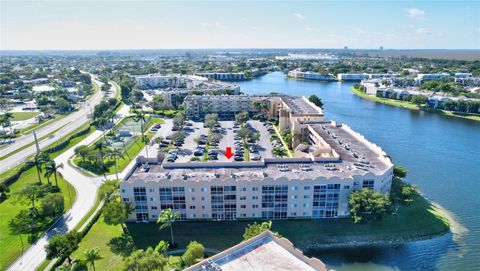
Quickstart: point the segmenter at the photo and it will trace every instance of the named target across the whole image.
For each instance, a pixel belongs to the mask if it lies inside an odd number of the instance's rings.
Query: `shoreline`
[[[352,86],[350,89],[352,93],[361,98],[388,105],[398,107],[404,108],[415,111],[422,111],[430,113],[436,113],[446,117],[460,118],[462,119],[474,121],[480,121],[480,115],[467,115],[468,113],[457,112],[439,109],[427,108],[420,108],[416,105],[410,102],[378,97],[369,95],[357,89]],[[458,115],[463,114],[465,115]]]

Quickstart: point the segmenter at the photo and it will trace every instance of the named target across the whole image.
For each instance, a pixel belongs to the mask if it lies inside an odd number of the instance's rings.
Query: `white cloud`
[[[432,34],[427,28],[421,27],[417,29],[416,32],[417,34],[424,35],[430,35]]]
[[[305,21],[306,19],[307,18],[303,15],[299,13],[294,13],[292,14],[300,20]]]
[[[359,28],[355,27],[354,26],[353,31],[356,33],[362,35],[366,34],[367,33],[363,30]]]
[[[407,9],[406,11],[409,17],[417,19],[425,19],[425,16],[426,12],[417,8],[409,8],[411,9]]]
[[[210,23],[206,22],[200,22],[199,24],[203,27],[208,27],[212,26]]]
[[[206,27],[213,27],[224,30],[231,28],[227,25],[217,22],[212,23],[208,22],[199,22],[200,26],[208,28]]]

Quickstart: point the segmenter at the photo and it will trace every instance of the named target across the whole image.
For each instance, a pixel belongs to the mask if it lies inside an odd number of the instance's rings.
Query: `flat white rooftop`
[[[274,271],[328,271],[327,267],[319,260],[315,258],[308,258],[299,250],[294,248],[292,243],[288,240],[284,238],[278,238],[271,231],[266,231],[257,236],[219,253],[197,264],[186,269],[186,271],[242,271],[251,270]]]

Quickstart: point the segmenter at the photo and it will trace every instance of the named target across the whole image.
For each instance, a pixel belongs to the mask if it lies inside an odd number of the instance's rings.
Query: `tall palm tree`
[[[161,224],[160,229],[161,230],[165,228],[170,227],[170,231],[171,235],[172,245],[174,245],[173,225],[173,224],[176,220],[180,218],[180,214],[178,213],[174,213],[170,208],[162,211],[157,221],[157,224]]]
[[[58,187],[58,182],[57,177],[58,169],[64,167],[63,163],[58,164],[57,165],[53,159],[46,164],[45,169],[46,170],[45,175],[48,179],[53,173],[56,187]]]
[[[109,150],[107,155],[108,157],[113,159],[114,160],[115,168],[116,178],[118,181],[118,172],[117,159],[122,159],[124,158],[123,153],[120,149],[116,148]]]
[[[96,270],[95,267],[95,261],[101,259],[103,259],[102,258],[99,253],[99,249],[100,248],[96,247],[95,248],[87,250],[84,253],[86,260],[92,267],[94,271]]]
[[[36,153],[32,160],[27,161],[27,164],[35,166],[37,171],[38,181],[40,183],[42,183],[41,177],[42,169],[43,164],[46,162],[49,157],[47,156],[49,155],[42,152]]]
[[[12,129],[11,120],[14,118],[13,113],[9,112],[7,112],[3,114],[3,125],[4,127],[8,125],[10,130],[10,133],[12,133]]]
[[[140,121],[141,127],[142,141],[145,142],[144,131],[144,123],[146,119],[146,115],[143,111],[137,110],[135,111],[134,112],[134,120],[136,121]]]

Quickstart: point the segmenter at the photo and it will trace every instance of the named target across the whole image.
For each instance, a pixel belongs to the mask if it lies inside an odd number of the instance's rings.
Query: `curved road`
[[[68,163],[69,158],[73,156],[75,147],[82,145],[87,145],[93,142],[102,136],[104,132],[96,130],[86,138],[54,159],[57,164],[64,163],[64,168],[59,170],[60,174],[75,188],[77,196],[72,207],[33,244],[6,270],[11,271],[25,271],[36,270],[43,262],[46,258],[45,245],[48,244],[48,240],[55,235],[65,233],[71,230],[78,225],[83,218],[87,215],[95,203],[98,190],[102,182],[102,177],[89,177],[82,174]],[[129,107],[124,105],[118,112],[117,117],[121,118],[128,115]],[[120,90],[114,88],[115,92]]]
[[[105,93],[99,89],[87,101],[83,103],[80,109],[61,119],[53,122],[36,130],[37,138],[40,138],[58,129],[55,133],[44,139],[39,142],[40,148],[43,148],[57,141],[68,134],[77,129],[89,121],[88,115],[93,111],[94,106],[101,102]],[[0,161],[0,173],[1,173],[23,162],[27,158],[36,153],[36,146],[34,144],[30,146],[16,153],[15,153]],[[18,138],[10,145],[2,150],[2,154],[7,154],[31,143],[34,142],[34,138],[33,133],[29,133]],[[100,89],[102,83],[96,80],[92,74],[92,81],[96,83]]]

